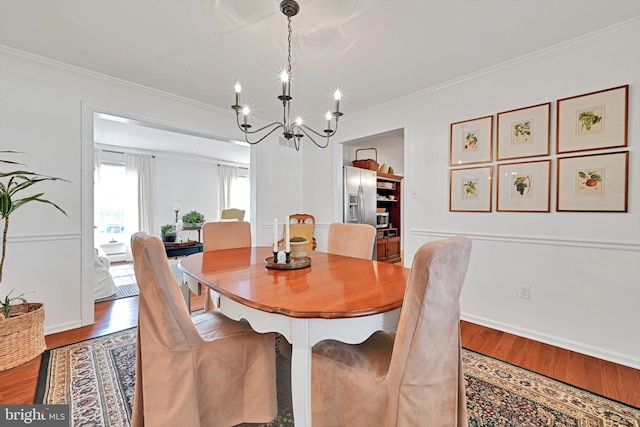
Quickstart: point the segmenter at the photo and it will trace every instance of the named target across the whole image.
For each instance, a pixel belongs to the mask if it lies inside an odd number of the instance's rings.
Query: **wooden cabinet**
[[[376,244],[376,258],[378,261],[397,262],[402,258],[400,253],[401,243],[400,239],[402,214],[401,209],[401,200],[402,195],[401,186],[403,177],[401,176],[379,173],[377,175],[377,208],[384,211],[389,214],[389,223],[388,227],[378,229]]]
[[[401,257],[400,250],[400,238],[397,234],[397,229],[393,228],[383,229],[378,231],[376,242],[376,258],[378,261],[393,262],[399,261]]]

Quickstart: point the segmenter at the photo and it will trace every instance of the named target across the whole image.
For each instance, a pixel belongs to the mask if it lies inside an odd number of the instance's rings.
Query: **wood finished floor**
[[[466,348],[510,363],[630,405],[640,408],[640,371],[627,367],[485,327],[462,321],[461,326],[462,344]],[[138,296],[95,304],[95,324],[88,326],[46,336],[47,348],[53,348],[137,326]],[[0,404],[27,404],[33,402],[41,356],[32,361],[15,368],[0,373]],[[192,296],[192,310],[203,308],[203,297]]]

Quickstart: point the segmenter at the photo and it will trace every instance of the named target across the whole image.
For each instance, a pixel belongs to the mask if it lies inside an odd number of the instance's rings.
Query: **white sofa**
[[[94,300],[111,296],[116,293],[116,286],[110,273],[109,274],[109,269],[111,262],[102,249],[95,248],[94,257]]]

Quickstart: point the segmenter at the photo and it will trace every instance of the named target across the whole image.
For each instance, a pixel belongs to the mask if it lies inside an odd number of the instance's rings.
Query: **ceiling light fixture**
[[[290,96],[292,76],[291,57],[291,41],[292,35],[291,18],[299,12],[299,4],[294,0],[283,0],[280,4],[280,9],[287,18],[288,22],[288,66],[280,75],[282,86],[282,93],[277,98],[283,103],[283,122],[275,122],[256,130],[250,131],[252,125],[247,122],[250,112],[248,105],[240,106],[241,85],[238,81],[235,86],[235,103],[231,108],[236,112],[238,128],[244,133],[246,142],[253,145],[259,143],[276,130],[282,128],[284,137],[288,140],[293,139],[297,152],[300,148],[300,142],[305,134],[317,146],[321,148],[327,148],[330,138],[336,134],[339,119],[343,114],[339,109],[341,93],[338,89],[334,94],[334,111],[327,111],[325,116],[326,126],[322,134],[304,124],[301,117],[297,117],[295,121],[291,121],[290,114],[292,97]],[[266,130],[270,129],[267,133],[256,141],[249,141],[249,136]],[[307,131],[327,140],[324,144],[319,144]],[[335,120],[334,129],[330,128],[332,119]],[[240,124],[240,113],[244,115]]]

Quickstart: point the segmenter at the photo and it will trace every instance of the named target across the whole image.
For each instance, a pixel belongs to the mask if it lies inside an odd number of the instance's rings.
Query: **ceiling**
[[[324,114],[331,105],[331,97],[337,86],[344,92],[341,107],[347,121],[350,114],[470,75],[497,65],[640,16],[640,0],[300,0],[300,13],[292,19],[292,114],[300,114],[311,127],[322,128]],[[47,0],[0,0],[0,44],[222,108],[228,111],[230,121],[234,119],[230,106],[234,101],[233,85],[239,80],[243,87],[243,97],[258,117],[271,121],[280,119],[282,112],[277,96],[279,89],[278,73],[286,66],[287,20],[279,10],[279,0]]]

